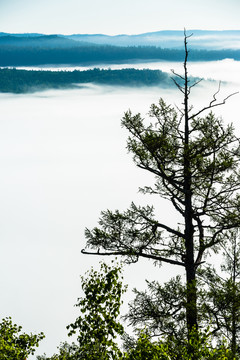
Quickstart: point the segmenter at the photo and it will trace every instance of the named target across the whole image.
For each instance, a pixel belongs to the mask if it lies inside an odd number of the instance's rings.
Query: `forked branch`
[[[193,114],[189,117],[189,121],[190,120],[196,117],[205,111],[212,109],[214,107],[220,106],[225,104],[228,99],[233,96],[239,93],[240,92],[236,92],[232,93],[223,99],[221,102],[215,103],[217,100],[216,96],[220,91],[221,86],[221,82],[219,82],[219,86],[217,91],[213,94],[213,99],[209,104],[208,106],[204,107],[200,110],[194,114]]]

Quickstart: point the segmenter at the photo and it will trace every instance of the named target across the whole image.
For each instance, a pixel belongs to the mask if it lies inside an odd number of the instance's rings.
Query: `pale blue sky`
[[[167,29],[176,29],[181,30],[185,27],[188,29],[215,29],[219,30],[234,29],[240,29],[240,0],[234,0],[123,0],[119,1],[109,0],[90,0],[86,1],[80,0],[0,0],[0,31],[7,32],[25,32],[56,33],[72,34],[73,33],[103,33],[111,35],[118,34],[136,34],[145,32],[162,30]]]

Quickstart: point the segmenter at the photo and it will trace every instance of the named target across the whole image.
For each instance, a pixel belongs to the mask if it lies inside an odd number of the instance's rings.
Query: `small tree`
[[[63,343],[62,342],[58,348],[59,353],[57,354],[52,355],[51,357],[48,357],[45,355],[46,354],[37,356],[37,360],[78,360],[77,356],[76,358],[76,352],[77,354],[78,347],[76,344],[72,343],[73,344],[69,344],[66,342]]]
[[[214,348],[211,343],[211,339],[209,334],[207,332],[199,333],[199,331],[193,330],[190,335],[190,338],[187,342],[187,338],[180,346],[178,341],[174,338],[164,340],[152,341],[148,333],[141,332],[140,335],[135,344],[125,355],[124,360],[140,360],[144,359],[153,360],[192,360],[192,353],[196,354],[195,355],[195,359],[200,360],[206,359],[209,360],[225,360],[229,359],[229,352],[227,348],[223,344],[218,346]],[[190,355],[189,352],[189,345],[192,350]]]
[[[185,340],[187,336],[186,327],[185,305],[186,301],[186,292],[180,276],[178,276],[163,284],[163,285],[156,281],[151,282],[146,280],[147,286],[147,290],[141,291],[134,289],[133,291],[136,295],[134,300],[129,303],[129,312],[124,317],[137,333],[141,330],[148,329],[148,333],[151,337],[155,337],[173,338],[177,341],[182,344]]]
[[[4,319],[3,318],[0,324],[0,360],[24,360],[30,355],[34,354],[35,350],[41,340],[45,337],[42,332],[37,335],[22,333],[22,327],[15,324],[13,324],[11,317],[8,317]]]
[[[153,194],[170,201],[175,212],[183,218],[180,225],[174,219],[170,226],[155,217],[154,210],[151,206],[138,206],[134,204],[126,211],[121,213],[117,211],[113,212],[109,210],[102,212],[98,227],[91,230],[87,229],[85,233],[87,240],[87,247],[93,250],[82,250],[82,254],[109,255],[119,255],[126,256],[129,262],[137,260],[142,257],[153,260],[156,264],[167,263],[185,268],[186,278],[186,321],[189,341],[192,330],[198,327],[196,272],[208,252],[216,249],[225,240],[227,231],[240,226],[239,210],[240,206],[240,171],[239,140],[234,134],[233,125],[224,126],[222,120],[214,116],[211,109],[225,103],[229,96],[222,101],[218,102],[216,97],[220,90],[214,94],[211,103],[196,112],[188,102],[192,87],[199,82],[191,83],[189,79],[187,66],[188,56],[187,40],[189,36],[185,35],[184,41],[185,49],[184,71],[183,75],[174,73],[174,80],[178,88],[183,94],[183,108],[175,108],[166,104],[161,98],[158,105],[153,104],[149,112],[150,118],[148,122],[142,118],[140,114],[133,115],[130,111],[126,112],[121,125],[129,130],[130,135],[127,145],[128,149],[133,155],[134,161],[138,167],[151,173],[155,178],[155,186],[148,186],[140,190],[146,194]],[[203,114],[206,110],[210,111],[204,118]]]
[[[101,263],[100,273],[92,268],[85,277],[81,277],[82,287],[84,293],[84,297],[78,299],[76,306],[79,307],[81,314],[74,323],[70,324],[67,328],[70,329],[69,336],[77,333],[77,349],[74,355],[77,359],[101,360],[116,359],[121,358],[121,352],[115,340],[118,335],[123,335],[123,326],[119,323],[117,319],[120,313],[121,297],[125,289],[122,284],[122,280],[119,276],[121,271],[121,266],[115,266],[112,267],[104,263]]]
[[[238,345],[240,340],[240,245],[237,231],[230,231],[228,242],[222,245],[223,251],[223,262],[221,266],[222,273],[218,274],[214,268],[210,267],[200,272],[201,279],[203,284],[206,285],[205,290],[203,290],[202,315],[203,319],[209,323],[209,318],[210,320],[213,334],[220,340],[222,336],[228,339],[232,353],[233,358],[240,355],[240,349]]]

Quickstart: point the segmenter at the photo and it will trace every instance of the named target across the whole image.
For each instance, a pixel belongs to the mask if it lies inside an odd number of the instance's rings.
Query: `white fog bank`
[[[189,73],[191,76],[204,78],[205,79],[211,79],[232,82],[238,85],[240,81],[239,66],[240,62],[232,59],[225,59],[223,60],[215,61],[211,61],[189,62]],[[160,70],[164,72],[171,73],[171,69],[175,69],[175,72],[182,73],[183,67],[182,62],[154,61],[148,62],[136,61],[135,63],[111,64],[106,64],[102,63],[94,65],[84,66],[68,66],[70,65],[56,66],[46,65],[30,67],[17,67],[18,69],[35,70],[65,71],[72,71],[77,70],[82,71],[95,68],[106,69],[110,68],[114,70],[121,69],[132,68],[139,69],[143,69]]]
[[[151,184],[152,178],[134,165],[126,149],[127,132],[120,127],[120,121],[125,111],[130,108],[133,112],[141,112],[145,118],[151,104],[162,97],[169,103],[181,106],[182,98],[177,90],[163,90],[159,88],[141,88],[137,89],[91,86],[76,90],[60,91],[49,91],[28,95],[0,95],[1,116],[0,121],[0,218],[1,256],[0,267],[2,276],[0,280],[1,292],[0,304],[2,317],[9,316],[27,332],[37,332],[44,331],[46,338],[40,345],[38,354],[52,355],[61,341],[66,339],[66,326],[75,319],[78,313],[73,306],[81,293],[79,275],[84,273],[90,266],[98,263],[100,259],[81,255],[80,251],[85,245],[84,228],[96,226],[100,212],[108,208],[124,210],[134,201],[141,204],[154,203],[157,213],[163,220],[171,222],[176,220],[170,208],[159,199],[155,200],[138,194],[138,187]],[[201,76],[229,82],[222,85],[220,99],[228,94],[240,89],[240,63],[226,60],[222,62],[208,63],[195,63],[190,66],[190,73],[194,76]],[[143,261],[127,268],[125,277],[131,294],[131,287],[143,287],[145,278],[167,279],[177,271],[164,266],[157,271],[148,263]],[[240,136],[239,107],[239,94],[229,99],[226,105],[216,108],[216,113],[223,116],[226,122],[233,122]],[[217,89],[217,82],[206,82],[193,89],[192,102],[196,108],[209,103],[212,95]],[[173,68],[180,72],[180,65],[165,63],[165,68]]]

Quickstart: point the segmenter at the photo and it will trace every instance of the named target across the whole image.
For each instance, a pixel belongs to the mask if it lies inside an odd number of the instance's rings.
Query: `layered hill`
[[[59,34],[55,35],[48,35],[32,33],[22,34],[18,34],[0,33],[0,37],[8,37],[9,42],[13,41],[17,44],[16,40],[11,39],[11,37],[16,38],[22,38],[18,43],[18,44],[26,42],[26,45],[35,43],[37,45],[45,42],[46,44],[53,45],[53,44],[67,46],[75,46],[74,42],[68,42],[66,39],[77,42],[103,45],[126,46],[155,46],[165,48],[183,48],[183,31],[177,30],[173,30],[171,31],[159,31],[133,35],[122,34],[122,35],[111,36],[102,34],[83,34],[63,35]],[[187,34],[193,34],[191,41],[191,48],[198,49],[216,50],[227,49],[240,49],[240,30],[226,30],[220,31],[198,30],[189,30]]]
[[[48,64],[59,65],[77,65],[87,64],[96,65],[104,63],[117,63],[154,60],[159,61],[163,60],[168,61],[183,61],[184,57],[183,40],[183,31],[161,31],[159,32],[149,33],[137,35],[121,35],[115,36],[101,35],[54,35],[32,34],[14,34],[0,33],[0,65],[5,67],[9,66],[13,67],[22,66],[39,66]],[[231,58],[236,60],[240,60],[240,31],[208,31],[192,30],[193,35],[189,41],[190,52],[189,61],[198,61],[221,60],[227,58]]]

